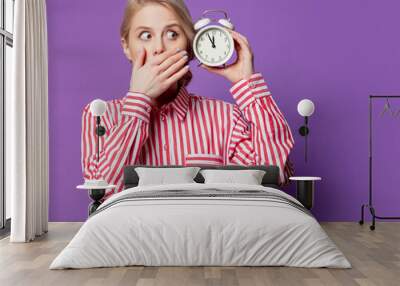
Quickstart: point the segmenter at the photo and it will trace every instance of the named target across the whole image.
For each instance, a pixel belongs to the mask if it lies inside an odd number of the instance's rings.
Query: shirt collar
[[[182,86],[179,91],[177,95],[173,101],[168,103],[168,104],[163,105],[159,110],[159,111],[166,112],[171,108],[172,112],[176,112],[178,117],[180,120],[184,120],[188,111],[190,98],[190,95],[187,90],[184,86]]]

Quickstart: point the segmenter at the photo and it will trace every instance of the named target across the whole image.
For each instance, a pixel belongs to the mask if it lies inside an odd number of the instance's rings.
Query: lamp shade
[[[101,116],[106,112],[107,106],[106,102],[100,99],[96,99],[92,101],[90,105],[90,110],[93,116]]]
[[[306,117],[311,116],[314,112],[315,108],[314,104],[311,100],[307,99],[302,99],[298,104],[297,108],[298,112],[301,116]]]

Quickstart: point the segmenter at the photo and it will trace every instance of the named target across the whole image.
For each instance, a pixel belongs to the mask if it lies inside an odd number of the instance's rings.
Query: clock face
[[[234,46],[232,37],[228,31],[220,26],[213,25],[205,28],[201,30],[197,33],[193,43],[193,47],[195,54],[199,61],[206,65],[211,66],[219,66],[225,63],[230,59],[233,54]]]

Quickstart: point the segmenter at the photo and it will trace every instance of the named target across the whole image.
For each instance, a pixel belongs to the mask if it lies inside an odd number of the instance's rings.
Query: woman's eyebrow
[[[167,25],[163,28],[165,29],[166,28],[170,28],[175,26],[181,28],[181,25],[178,23],[172,23]],[[151,27],[143,26],[139,26],[134,30],[142,30],[140,29],[148,30],[152,30],[152,28]]]
[[[180,28],[181,28],[181,25],[178,23],[173,23],[166,25],[165,28],[169,28],[175,26],[176,26]]]
[[[148,30],[152,30],[152,28],[151,27],[143,26],[139,26],[134,29],[136,30],[142,30],[140,29]]]

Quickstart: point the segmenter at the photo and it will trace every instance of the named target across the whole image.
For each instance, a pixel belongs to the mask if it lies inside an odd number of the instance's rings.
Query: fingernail
[[[186,61],[188,59],[188,55],[184,55],[183,57]]]
[[[178,52],[182,49],[179,48],[177,48],[176,51]]]

